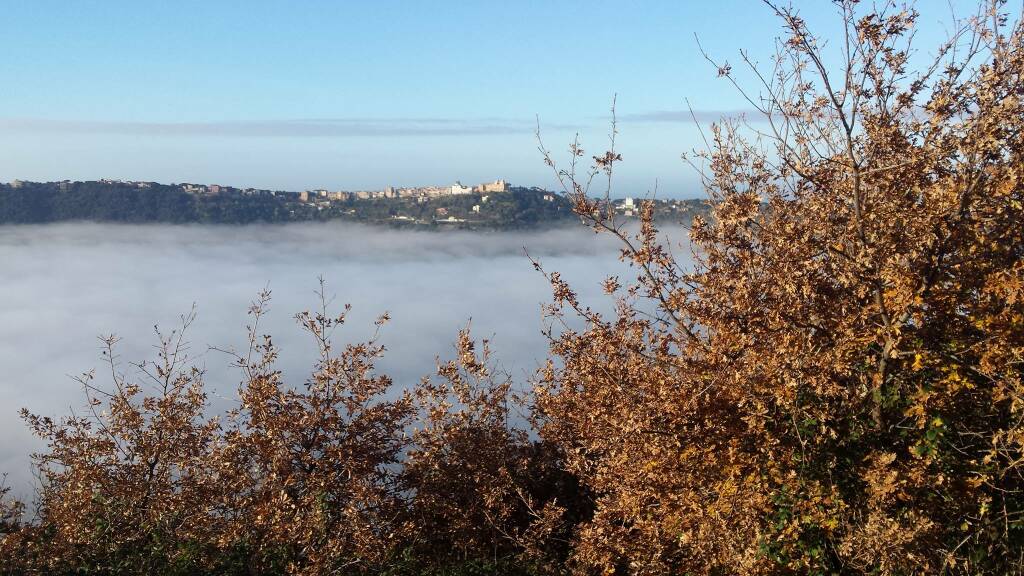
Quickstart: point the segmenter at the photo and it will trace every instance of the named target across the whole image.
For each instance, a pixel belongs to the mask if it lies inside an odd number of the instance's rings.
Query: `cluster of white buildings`
[[[219,194],[220,190],[220,185],[196,185],[187,183],[181,185],[182,189],[187,192],[193,194]]]
[[[200,195],[237,194],[248,196],[275,196],[282,195],[295,198],[302,202],[310,202],[328,206],[330,201],[343,201],[351,199],[396,198],[414,198],[422,202],[438,197],[477,194],[483,195],[482,201],[486,203],[486,194],[509,192],[512,188],[504,178],[493,181],[472,186],[463,185],[459,180],[450,186],[404,187],[400,188],[389,186],[382,190],[344,191],[329,191],[324,189],[310,190],[299,192],[282,192],[252,188],[240,189],[214,184],[199,184],[185,183],[177,184],[182,190],[190,194]],[[140,188],[149,188],[153,184],[148,182],[102,179],[100,183],[124,185]],[[62,192],[68,190],[73,182],[65,180],[57,183]],[[16,189],[24,186],[26,182],[19,180],[12,180],[8,186]]]
[[[464,195],[476,193],[482,194],[507,192],[511,189],[509,183],[501,178],[492,182],[484,183],[474,186],[467,186],[458,181],[453,185],[444,187],[432,186],[400,188],[389,186],[381,190],[348,192],[344,191],[313,190],[299,193],[299,201],[306,202],[320,200],[347,200],[351,198],[360,199],[385,198],[415,198],[424,201],[431,198],[453,195]]]

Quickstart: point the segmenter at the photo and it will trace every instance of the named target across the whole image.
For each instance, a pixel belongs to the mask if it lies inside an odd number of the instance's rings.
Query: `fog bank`
[[[550,301],[550,287],[524,254],[524,249],[572,283],[587,303],[606,310],[611,302],[601,294],[600,281],[610,273],[629,277],[614,240],[581,227],[525,232],[413,232],[330,223],[247,227],[102,225],[80,224],[0,227],[0,256],[4,278],[0,288],[0,471],[9,473],[11,483],[21,493],[30,481],[28,453],[41,447],[16,414],[21,407],[43,415],[62,416],[85,405],[78,384],[69,377],[102,366],[98,335],[113,333],[122,338],[119,350],[123,370],[133,373],[127,363],[153,357],[154,325],[170,331],[195,302],[199,314],[188,336],[193,361],[206,369],[213,404],[231,404],[239,378],[225,355],[208,349],[244,346],[247,305],[265,285],[274,292],[270,312],[261,331],[272,334],[282,351],[279,365],[290,385],[300,385],[309,374],[315,351],[312,341],[293,323],[293,314],[316,306],[317,277],[323,275],[337,311],[345,302],[353,305],[348,324],[335,334],[339,343],[366,338],[372,333],[374,318],[388,310],[393,319],[381,332],[388,354],[378,366],[402,387],[434,372],[435,356],[450,357],[457,330],[471,320],[475,337],[490,338],[498,361],[523,384],[547,353],[539,305]]]

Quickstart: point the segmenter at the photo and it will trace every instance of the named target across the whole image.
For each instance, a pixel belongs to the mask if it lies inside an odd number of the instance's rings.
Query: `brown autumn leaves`
[[[279,350],[258,328],[268,295],[253,304],[250,347],[236,359],[243,376],[236,410],[211,418],[200,373],[188,367],[179,331],[161,339],[160,355],[137,384],[114,372],[106,386],[83,381],[95,412],[58,421],[26,414],[27,423],[49,444],[38,460],[41,485],[30,515],[10,499],[0,506],[0,553],[7,573],[456,574],[504,573],[733,574],[1020,574],[1024,567],[1024,30],[1002,2],[984,5],[942,46],[911,53],[916,12],[887,3],[868,9],[844,0],[836,5],[846,32],[826,49],[793,10],[772,7],[786,30],[770,69],[751,67],[757,86],[745,93],[764,117],[750,125],[728,120],[709,129],[706,149],[689,157],[714,204],[714,217],[690,229],[696,266],[681,266],[645,211],[639,233],[628,232],[589,187],[596,177],[610,179],[620,158],[613,145],[588,172],[575,169],[584,152],[574,143],[566,170],[546,155],[584,222],[623,241],[623,256],[638,272],[634,282],[606,281],[618,304],[613,315],[595,314],[554,271],[549,361],[524,397],[513,395],[508,378],[493,370],[487,347],[460,333],[455,359],[440,364],[437,375],[402,393],[373,368],[383,349],[374,341],[337,348],[330,333],[345,320],[324,310],[298,316],[321,354],[311,378],[301,387],[285,383],[273,366]],[[714,63],[725,78],[736,78],[731,65]],[[585,320],[575,331],[566,315]]]

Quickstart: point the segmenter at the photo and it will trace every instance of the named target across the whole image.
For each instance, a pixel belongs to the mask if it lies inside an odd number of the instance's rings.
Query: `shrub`
[[[616,314],[606,318],[585,308],[558,274],[551,274],[556,314],[578,313],[588,325],[553,336],[552,353],[559,361],[544,372],[537,398],[542,437],[560,448],[572,473],[597,497],[594,518],[579,529],[572,560],[581,571],[653,573],[1018,573],[1022,568],[1022,358],[1024,354],[1024,190],[1022,186],[1024,29],[998,12],[1003,3],[989,4],[938,52],[934,63],[916,75],[908,69],[916,12],[888,3],[862,13],[853,1],[837,2],[846,33],[840,40],[841,66],[830,69],[823,39],[815,37],[793,9],[772,7],[787,28],[771,70],[751,69],[763,83],[749,100],[764,115],[757,127],[729,118],[706,133],[709,149],[690,156],[714,204],[712,221],[696,219],[690,232],[695,264],[688,268],[661,242],[647,206],[639,233],[630,234],[588,187],[602,171],[609,181],[621,157],[613,148],[598,156],[590,173],[576,173],[579,144],[571,146],[572,166],[556,172],[577,212],[595,229],[618,236],[639,277],[631,287],[609,278],[608,291],[620,299]],[[717,64],[720,75],[740,86],[729,64]]]

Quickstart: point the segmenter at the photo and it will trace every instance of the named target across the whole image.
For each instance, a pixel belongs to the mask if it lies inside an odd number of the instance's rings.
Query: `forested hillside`
[[[578,221],[568,201],[562,195],[533,189],[515,189],[504,193],[452,195],[429,198],[362,198],[329,199],[316,196],[302,200],[299,193],[219,187],[216,194],[191,192],[185,185],[169,185],[146,182],[88,181],[84,182],[64,182],[0,184],[0,224],[31,224],[81,220],[98,222],[236,224],[342,220],[382,225],[427,228],[518,228]],[[703,201],[665,203],[666,214],[678,204],[684,211],[674,210],[682,219],[707,210]]]

